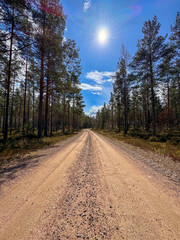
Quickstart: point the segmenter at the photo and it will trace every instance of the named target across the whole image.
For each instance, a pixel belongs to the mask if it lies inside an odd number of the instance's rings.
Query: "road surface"
[[[6,240],[45,239],[43,240],[54,239],[84,239],[141,240],[176,240],[180,239],[180,204],[178,192],[179,186],[175,185],[175,190],[170,189],[161,183],[162,176],[157,179],[149,175],[147,171],[143,171],[140,163],[136,164],[137,160],[124,152],[109,140],[90,130],[85,130],[66,144],[48,156],[44,161],[37,165],[34,169],[23,174],[15,180],[12,180],[10,185],[3,188],[1,192],[0,201],[0,239]]]

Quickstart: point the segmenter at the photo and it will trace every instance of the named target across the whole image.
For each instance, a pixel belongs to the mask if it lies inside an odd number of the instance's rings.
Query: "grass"
[[[95,131],[107,137],[121,141],[125,142],[125,143],[133,145],[141,148],[145,150],[150,150],[162,155],[170,156],[171,157],[175,160],[180,161],[180,133],[178,132],[174,133],[173,135],[165,134],[160,134],[156,136],[152,136],[152,135],[142,131],[129,131],[127,135],[125,137],[123,133],[118,133],[117,130],[109,130],[95,129]]]
[[[53,136],[49,137],[44,137],[40,139],[35,136],[22,137],[21,135],[17,133],[13,133],[11,137],[10,136],[5,144],[4,145],[2,138],[2,136],[0,136],[0,168],[2,168],[4,164],[8,163],[17,159],[31,152],[54,144],[67,139],[78,133],[76,132],[71,134],[61,135],[61,132],[56,132],[58,133],[53,133]]]

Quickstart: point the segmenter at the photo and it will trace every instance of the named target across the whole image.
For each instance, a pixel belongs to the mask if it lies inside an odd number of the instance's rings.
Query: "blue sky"
[[[124,44],[132,57],[136,51],[137,40],[142,38],[142,33],[141,31],[143,23],[147,20],[152,19],[155,14],[157,16],[161,25],[160,35],[161,33],[164,37],[166,33],[170,34],[170,26],[174,23],[177,13],[180,9],[180,4],[179,0],[61,0],[63,6],[64,12],[67,16],[67,26],[66,37],[74,39],[80,49],[80,57],[82,62],[83,72],[82,70],[81,83],[82,91],[86,107],[84,109],[86,113],[94,113],[104,102],[108,102],[110,97],[110,93],[112,90],[112,76],[114,71],[116,71],[116,67],[120,54],[121,45]],[[101,44],[98,40],[98,32],[105,28],[108,33],[107,41],[105,44]]]

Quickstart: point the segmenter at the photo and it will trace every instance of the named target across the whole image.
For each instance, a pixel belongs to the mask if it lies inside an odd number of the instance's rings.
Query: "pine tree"
[[[56,0],[51,1],[49,0],[38,0],[40,1],[36,1],[36,6],[33,11],[33,15],[35,23],[37,23],[39,27],[39,29],[36,33],[35,37],[37,42],[36,45],[37,52],[37,56],[40,60],[40,78],[39,95],[39,99],[38,122],[38,137],[42,138],[43,122],[43,106],[44,92],[45,70],[45,58],[48,56],[49,59],[49,55],[52,51],[52,49],[51,48],[49,53],[49,49],[51,45],[55,50],[56,46],[56,43],[59,43],[57,39],[62,39],[62,30],[60,33],[58,28],[60,28],[62,21],[64,25],[64,21],[62,9],[62,5]],[[57,33],[61,35],[57,37]],[[46,130],[47,128],[47,122],[46,124]],[[52,41],[51,43],[49,42]],[[46,110],[47,112],[47,107]]]
[[[162,57],[165,47],[164,40],[165,42],[166,37],[159,36],[160,24],[156,16],[152,19],[154,20],[149,20],[144,23],[142,30],[144,37],[139,41],[137,46],[138,48],[134,58],[133,57],[134,65],[139,66],[140,66],[141,71],[146,70],[147,78],[149,78],[150,82],[151,99],[152,111],[152,121],[153,133],[155,136],[156,132],[156,119],[155,92],[155,86],[157,82],[157,67],[158,63]]]
[[[178,99],[177,116],[179,120],[179,125],[180,123],[180,14],[178,11],[176,18],[176,22],[175,20],[174,26],[171,26],[171,31],[172,33],[170,37],[170,41],[171,45],[174,50],[175,53],[173,61],[174,73],[174,79],[176,86],[178,90]]]
[[[115,103],[114,95],[112,92],[110,93],[111,95],[109,103],[111,108],[111,128],[114,129],[114,109],[115,105],[114,107]]]
[[[2,20],[4,24],[4,31],[6,31],[6,36],[8,36],[8,40],[10,41],[10,46],[9,51],[7,48],[8,62],[8,70],[6,88],[6,106],[5,115],[4,136],[4,140],[8,139],[7,138],[8,131],[9,113],[9,104],[10,94],[11,82],[12,62],[13,54],[14,48],[13,48],[15,41],[15,39],[19,40],[23,34],[24,34],[22,26],[22,20],[24,16],[23,12],[27,9],[29,8],[29,6],[25,0],[16,1],[8,0],[3,0],[0,5],[3,10]]]

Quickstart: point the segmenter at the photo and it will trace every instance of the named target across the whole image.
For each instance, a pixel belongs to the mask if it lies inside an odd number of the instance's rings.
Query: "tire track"
[[[98,172],[98,168],[96,162],[96,157],[94,153],[94,147],[92,143],[92,138],[89,132],[88,137],[85,144],[85,147],[79,156],[77,160],[69,170],[69,177],[65,194],[61,198],[59,202],[57,203],[51,219],[47,225],[46,225],[40,230],[38,239],[72,239],[112,239],[112,234],[114,231],[118,231],[118,227],[116,225],[115,217],[115,213],[111,206],[108,205],[104,198]]]

